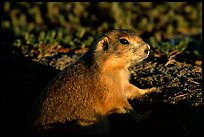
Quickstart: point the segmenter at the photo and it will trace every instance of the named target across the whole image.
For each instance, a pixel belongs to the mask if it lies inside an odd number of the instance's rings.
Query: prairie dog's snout
[[[139,48],[135,47],[135,53],[137,50],[138,54],[140,51],[142,54],[146,54],[148,56],[150,52],[150,48],[149,44],[145,43],[142,44],[137,47]]]
[[[143,43],[138,45],[139,46],[134,46],[133,49],[133,53],[135,57],[135,61],[138,62],[139,62],[145,59],[149,56],[150,51],[150,47],[149,44],[148,44],[144,42]]]

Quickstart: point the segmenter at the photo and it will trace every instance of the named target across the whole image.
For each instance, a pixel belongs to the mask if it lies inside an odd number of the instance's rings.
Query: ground
[[[155,135],[200,135],[202,131],[202,69],[201,65],[197,65],[184,62],[179,62],[177,61],[168,63],[164,62],[155,61],[150,58],[139,63],[130,68],[131,74],[130,82],[140,88],[149,88],[154,87],[158,88],[158,92],[149,94],[142,98],[129,101],[136,111],[142,114],[148,113],[147,117],[143,122],[139,124],[133,120],[125,116],[117,117],[110,117],[112,129],[112,134],[119,134],[128,133],[146,135],[152,134]],[[58,73],[71,63],[78,59],[86,50],[77,52],[70,54],[58,54],[57,56],[49,57],[43,57],[37,61],[28,57],[24,57],[19,49],[10,49],[6,46],[0,55],[1,71],[1,80],[3,83],[1,87],[3,92],[3,103],[5,111],[3,111],[5,117],[3,118],[5,130],[4,131],[6,135],[21,135],[23,131],[23,127],[28,113],[31,107],[41,91],[50,80]]]

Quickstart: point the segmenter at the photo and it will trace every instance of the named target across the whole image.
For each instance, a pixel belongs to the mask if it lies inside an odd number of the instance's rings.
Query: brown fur
[[[67,68],[53,79],[45,89],[33,108],[29,122],[32,129],[39,131],[44,131],[54,129],[60,125],[58,130],[56,132],[65,132],[65,134],[93,134],[99,134],[108,131],[108,123],[106,116],[112,113],[127,113],[131,111],[134,111],[127,99],[131,99],[142,96],[146,93],[154,91],[150,89],[140,89],[129,83],[129,75],[128,66],[144,59],[148,56],[150,47],[134,32],[127,30],[113,30],[103,34],[77,62]],[[129,41],[129,44],[120,44],[120,38],[124,38]]]

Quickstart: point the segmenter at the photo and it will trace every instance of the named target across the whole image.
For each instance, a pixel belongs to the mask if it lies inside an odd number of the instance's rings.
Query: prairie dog
[[[129,66],[142,60],[148,57],[150,50],[150,46],[146,43],[133,31],[120,29],[114,29],[103,34],[95,41],[87,52],[75,63],[68,67],[54,78],[43,91],[33,108],[28,123],[28,127],[34,131],[41,132],[52,130],[57,134],[102,134],[108,132],[108,121],[106,116],[112,113],[128,113],[134,110],[130,104],[129,104],[127,99],[131,99],[143,96],[146,93],[155,91],[151,89],[140,89],[129,83],[129,78],[130,74],[128,70]]]

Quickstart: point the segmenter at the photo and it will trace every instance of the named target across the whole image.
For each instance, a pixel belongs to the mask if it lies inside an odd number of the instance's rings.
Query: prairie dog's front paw
[[[161,88],[157,87],[153,87],[149,89],[151,93],[152,92],[157,92],[157,93],[161,92]]]
[[[138,92],[142,95],[148,94],[152,92],[155,92],[156,90],[156,88],[154,86],[153,88],[143,89],[139,89],[139,91]]]
[[[156,87],[155,87],[151,87],[153,88],[145,89],[145,93],[158,92],[156,93],[161,92],[160,88]]]

